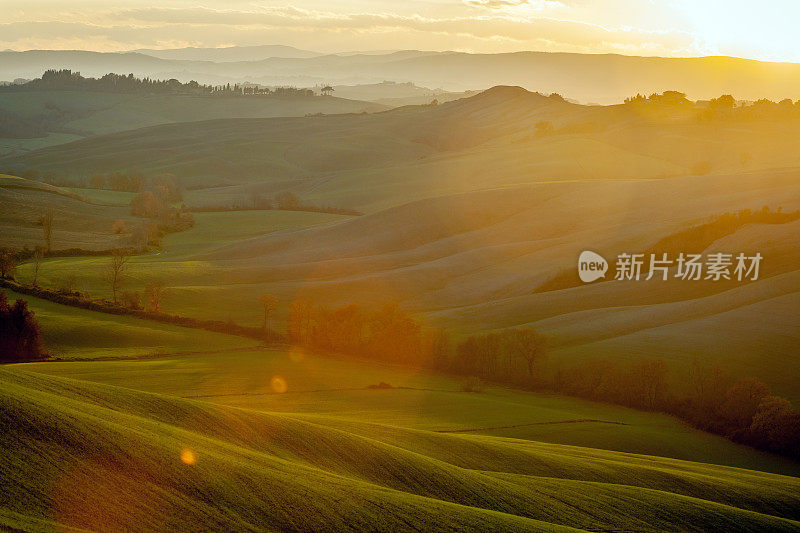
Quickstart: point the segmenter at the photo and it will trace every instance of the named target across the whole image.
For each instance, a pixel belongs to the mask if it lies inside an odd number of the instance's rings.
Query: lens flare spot
[[[286,392],[288,388],[286,381],[283,377],[279,376],[273,376],[270,381],[270,385],[272,390],[276,393],[281,394]]]
[[[187,465],[194,465],[196,462],[196,458],[195,454],[192,450],[188,449],[182,449],[180,456],[181,462]]]

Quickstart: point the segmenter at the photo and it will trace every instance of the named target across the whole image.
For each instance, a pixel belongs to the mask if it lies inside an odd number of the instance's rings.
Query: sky
[[[326,53],[353,51],[413,49],[462,51],[480,53],[511,52],[527,50],[661,56],[729,55],[763,60],[800,62],[800,38],[795,24],[800,18],[800,0],[763,0],[759,2],[732,0],[377,0],[272,2],[234,0],[201,2],[182,0],[141,1],[125,0],[33,0],[25,2],[0,0],[0,49],[70,49],[118,51],[146,48],[217,47],[239,45],[281,44]]]

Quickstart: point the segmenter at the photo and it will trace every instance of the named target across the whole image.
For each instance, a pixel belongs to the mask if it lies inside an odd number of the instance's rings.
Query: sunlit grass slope
[[[139,360],[92,361],[25,365],[25,370],[180,397],[268,412],[303,413],[330,419],[373,422],[414,429],[492,435],[640,453],[796,475],[800,475],[800,465],[691,428],[673,417],[555,395],[524,392],[490,385],[483,393],[461,392],[461,378],[375,362],[315,356],[301,351],[253,349],[245,351],[200,354]],[[382,382],[392,385],[391,389],[369,388]]]
[[[216,315],[222,320],[234,319],[241,322],[239,308],[250,311],[250,300],[255,301],[260,295],[259,290],[240,285],[244,292],[227,290],[226,285],[237,278],[235,271],[221,270],[213,263],[192,257],[235,242],[245,242],[275,232],[297,228],[336,223],[353,217],[334,214],[297,211],[268,210],[264,211],[234,211],[211,213],[194,213],[195,225],[189,230],[167,235],[163,242],[163,249],[132,257],[125,274],[124,290],[142,290],[148,282],[163,281],[169,288],[164,298],[164,311],[197,317]],[[108,256],[89,256],[85,257],[51,258],[43,261],[39,274],[39,284],[49,287],[60,287],[66,278],[74,277],[77,290],[87,291],[94,297],[111,298],[111,291],[105,275],[109,261]],[[32,265],[28,261],[17,268],[17,278],[23,282],[32,280]],[[252,263],[252,274],[259,276],[270,266],[268,261]],[[212,289],[204,280],[217,287]],[[213,295],[205,291],[210,288]]]
[[[550,278],[574,269],[579,253],[590,248],[612,260],[620,253],[640,253],[663,238],[724,213],[765,207],[786,212],[800,209],[797,142],[800,121],[791,118],[697,121],[698,108],[644,111],[636,106],[579,106],[512,87],[498,87],[472,97],[436,106],[411,106],[377,114],[242,120],[216,120],[100,136],[56,149],[42,150],[7,162],[83,175],[95,171],[134,169],[150,172],[172,171],[196,189],[187,193],[187,202],[229,204],[244,197],[253,182],[269,191],[292,190],[305,201],[361,209],[366,216],[307,227],[276,224],[283,231],[270,231],[268,215],[259,213],[215,214],[199,221],[197,231],[166,237],[165,253],[133,259],[130,271],[135,289],[158,277],[172,288],[164,307],[172,312],[257,326],[261,321],[260,294],[269,293],[281,300],[272,322],[282,330],[288,302],[302,297],[330,307],[354,302],[374,308],[394,299],[410,312],[457,335],[524,325],[533,326],[549,337],[551,360],[602,356],[624,361],[639,357],[664,357],[680,368],[692,358],[722,362],[738,375],[755,376],[767,382],[775,392],[797,402],[795,353],[800,334],[797,324],[798,223],[748,225],[712,244],[706,251],[762,253],[761,280],[748,284],[681,281],[594,284],[545,292],[536,290]],[[75,274],[81,288],[100,296],[108,295],[103,257],[47,261],[41,277],[48,284]],[[556,129],[552,135],[537,135],[536,124],[545,119]],[[709,174],[698,175],[693,168],[700,162],[708,163]]]
[[[530,324],[548,336],[552,360],[602,356],[623,361],[638,357],[662,357],[685,369],[692,358],[723,363],[738,375],[754,376],[767,382],[775,392],[797,402],[795,348],[800,336],[796,323],[799,222],[748,225],[710,245],[707,252],[761,253],[764,258],[757,283],[690,282],[679,280],[599,283],[540,293],[535,289],[554,274],[573,268],[582,249],[596,250],[612,261],[618,253],[642,251],[664,237],[708,219],[712,215],[765,205],[790,211],[800,208],[800,193],[793,170],[730,175],[673,178],[668,180],[562,183],[483,191],[422,200],[360,217],[272,211],[198,214],[195,229],[166,237],[164,254],[136,257],[130,264],[130,287],[140,288],[153,279],[162,279],[171,289],[164,308],[171,312],[258,326],[263,318],[258,296],[268,292],[281,300],[272,322],[280,330],[290,301],[302,297],[330,306],[357,302],[373,308],[393,299],[431,324],[443,326],[457,334]],[[110,295],[103,276],[107,258],[58,258],[45,262],[40,275],[46,285],[75,274],[80,288],[98,296]],[[23,280],[30,276],[29,265],[18,269]],[[679,385],[683,378],[675,372],[671,378]]]
[[[796,478],[652,457],[483,436],[451,435],[354,422],[324,424],[314,417],[264,413],[9,370],[0,370],[0,418],[3,422],[0,503],[5,521],[57,523],[79,528],[109,530],[307,530],[380,529],[553,531],[565,527],[589,530],[655,530],[796,531],[800,525],[800,481]]]
[[[69,187],[65,189],[73,192],[96,203],[106,205],[129,207],[131,201],[137,194],[132,192],[76,187]]]
[[[125,245],[125,237],[113,233],[114,220],[120,219],[132,221],[128,207],[114,207],[99,205],[73,191],[14,176],[0,174],[0,246],[9,247],[26,247],[44,246],[45,242],[38,218],[46,212],[52,212],[54,217],[52,247],[56,250],[71,248],[102,249]]]
[[[426,197],[464,192],[481,188],[569,180],[659,179],[694,174],[697,163],[706,163],[713,174],[796,166],[798,162],[794,141],[800,128],[798,120],[717,121],[712,123],[697,120],[698,109],[686,108],[648,114],[633,106],[580,106],[512,87],[495,87],[477,95],[436,106],[409,106],[381,113],[352,113],[312,117],[232,118],[237,114],[219,115],[220,120],[179,122],[99,136],[1,159],[0,164],[56,171],[75,177],[119,170],[176,174],[191,188],[257,183],[279,184],[313,200],[369,212]],[[553,124],[553,135],[538,135],[536,124],[543,121]],[[185,119],[213,118],[203,112]]]
[[[65,359],[87,359],[133,357],[145,357],[158,354],[218,350],[247,347],[259,344],[255,340],[201,330],[187,328],[126,316],[121,316],[70,307],[26,295],[22,295],[6,290],[6,297],[12,301],[19,298],[26,300],[42,329],[45,348],[52,356]]]

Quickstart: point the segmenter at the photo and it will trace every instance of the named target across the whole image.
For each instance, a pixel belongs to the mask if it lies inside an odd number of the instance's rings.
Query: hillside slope
[[[648,457],[487,437],[455,436],[352,423],[337,427],[302,417],[255,412],[0,369],[0,411],[3,419],[0,504],[5,523],[54,522],[76,528],[160,530],[180,528],[317,530],[375,528],[404,529],[413,523],[428,530],[496,530],[545,531],[579,529],[666,529],[680,532],[700,529],[797,531],[800,487],[796,478]]]
[[[537,393],[487,384],[481,393],[463,392],[463,378],[369,360],[320,355],[296,348],[274,348],[224,349],[225,345],[210,337],[195,336],[195,353],[160,354],[154,357],[106,358],[84,361],[49,361],[11,367],[33,372],[185,398],[194,398],[205,402],[272,413],[309,414],[318,422],[344,421],[363,422],[441,433],[494,436],[672,458],[794,476],[800,475],[800,464],[693,428],[670,416],[546,393]],[[272,378],[278,375],[288,392],[276,393]],[[393,388],[374,388],[380,382],[389,383]],[[159,331],[154,329],[152,338],[157,340]]]
[[[276,182],[306,200],[368,211],[373,211],[423,198],[493,187],[559,181],[658,179],[691,174],[700,162],[714,173],[737,173],[798,166],[794,140],[800,131],[800,119],[702,122],[693,107],[642,109],[636,106],[580,106],[513,87],[496,87],[477,95],[434,106],[407,106],[382,113],[258,119],[234,119],[168,124],[96,137],[0,159],[3,169],[53,171],[77,179],[97,172],[138,171],[147,174],[172,172],[191,188]],[[536,128],[540,122],[550,123],[553,131],[543,136]]]
[[[63,361],[133,358],[145,358],[172,353],[186,353],[252,347],[260,344],[255,340],[130,317],[111,314],[62,305],[0,288],[11,302],[20,299],[26,301],[41,328],[44,346],[51,357]]]
[[[113,230],[114,220],[122,220],[132,224],[137,223],[130,215],[128,207],[117,207],[96,204],[68,190],[17,177],[0,174],[0,246],[17,248],[45,246],[39,217],[48,212],[52,212],[54,217],[52,246],[54,250],[74,248],[91,249],[105,249],[127,245],[127,236],[118,235]]]
[[[8,129],[0,140],[0,155],[22,154],[42,146],[57,145],[70,140],[156,125],[226,118],[263,118],[348,113],[377,112],[389,109],[386,105],[329,96],[307,97],[274,96],[264,97],[229,97],[152,94],[126,94],[68,91],[0,91],[0,117],[4,113],[14,113],[20,124],[27,121],[37,125],[41,133],[32,136],[26,129],[15,130],[13,123],[5,125]]]
[[[4,160],[8,164],[84,174],[121,168],[173,172],[195,188],[191,196],[224,206],[238,198],[247,200],[252,184],[296,193],[304,203],[356,208],[367,215],[308,228],[255,233],[215,246],[182,247],[161,256],[137,259],[130,267],[142,280],[157,267],[172,290],[171,304],[177,312],[256,325],[262,314],[255,294],[272,293],[283,302],[274,319],[282,325],[288,303],[302,297],[330,307],[355,302],[374,308],[392,300],[432,323],[460,334],[529,324],[549,335],[552,354],[569,358],[597,354],[623,359],[645,356],[665,357],[683,364],[692,357],[726,361],[740,373],[768,380],[778,393],[796,400],[796,367],[791,363],[800,329],[783,315],[796,307],[797,291],[790,286],[800,265],[797,222],[748,225],[687,252],[761,253],[764,259],[759,281],[749,284],[677,280],[643,282],[594,284],[538,291],[544,282],[572,269],[581,250],[594,250],[613,262],[619,253],[641,253],[666,237],[707,222],[709,218],[742,210],[792,213],[800,209],[796,140],[800,122],[794,117],[699,121],[694,106],[581,106],[514,87],[496,87],[475,96],[435,106],[411,106],[376,114],[218,121],[169,125],[107,135]],[[104,294],[99,261],[79,259],[61,264],[56,274],[75,273],[94,294]],[[553,127],[543,135],[536,126],[546,120]],[[699,161],[708,171],[695,171]]]

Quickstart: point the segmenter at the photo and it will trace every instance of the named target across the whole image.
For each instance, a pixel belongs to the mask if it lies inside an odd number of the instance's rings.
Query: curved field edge
[[[325,417],[263,413],[0,368],[0,420],[3,425],[0,506],[5,516],[23,515],[27,521],[50,521],[70,527],[90,529],[186,530],[195,529],[280,530],[381,529],[550,531],[560,529],[782,531],[800,531],[800,480],[785,476],[637,455],[484,436],[442,434],[373,424],[326,422]]]
[[[0,288],[12,302],[18,299],[25,299],[42,328],[45,347],[56,360],[82,360],[148,357],[171,353],[245,349],[259,345],[255,340],[123,315],[117,315],[63,305],[43,299]]]

